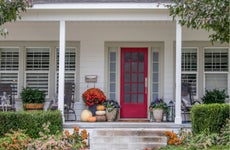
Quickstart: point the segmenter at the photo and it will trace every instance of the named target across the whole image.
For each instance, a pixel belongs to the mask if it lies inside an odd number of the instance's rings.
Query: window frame
[[[183,56],[183,52],[184,54],[183,50],[188,50],[188,49],[197,51],[196,52],[196,56],[197,60],[196,61],[196,66],[197,64],[196,70],[192,70],[192,71],[187,70],[183,71],[182,64],[183,62],[181,62],[181,82],[186,79],[182,79],[183,75],[195,75],[196,77],[195,90],[195,94],[193,94],[193,98],[196,99],[198,99],[199,92],[198,91],[198,81],[199,77],[198,79],[199,64],[199,56],[198,47],[182,47],[182,51],[181,55]],[[180,60],[182,61],[182,59]],[[192,84],[193,86],[193,83]]]
[[[45,91],[46,91],[46,98],[49,98],[50,88],[50,68],[51,56],[50,58],[51,54],[51,48],[49,47],[45,47],[33,46],[35,47],[29,46],[31,47],[25,47],[25,64],[24,68],[25,66],[24,82],[24,86],[28,87],[32,87],[34,86],[29,86],[27,82],[28,74],[39,74],[37,73],[43,74],[47,74],[47,81],[48,79],[47,87]],[[49,54],[48,53],[49,57],[49,61],[47,62],[49,62],[48,69],[46,70],[38,69],[40,70],[27,70],[27,53],[28,51],[26,50],[30,49],[34,49],[32,48],[37,49],[41,49],[43,48],[47,50]],[[43,88],[39,87],[37,87],[41,90],[45,90]]]
[[[4,69],[0,69],[0,82],[3,83],[10,83],[12,87],[12,91],[14,96],[14,98],[18,98],[18,84],[19,78],[20,62],[20,49],[19,47],[9,46],[2,46],[1,45],[0,50],[3,49],[7,49],[8,52],[10,50],[8,49],[13,49],[14,53],[15,52],[17,51],[18,55],[17,53],[18,57],[18,64],[16,69],[11,69],[7,70],[8,67],[7,67]],[[1,75],[3,74],[7,74],[8,77],[10,73],[11,75],[12,76],[17,76],[12,80],[2,80],[2,79]],[[0,53],[0,59],[2,59],[2,55]]]
[[[206,75],[209,74],[221,74],[226,75],[227,79],[226,79],[228,83],[229,77],[229,66],[230,68],[229,63],[230,63],[229,60],[230,55],[229,50],[229,48],[225,47],[204,47],[203,50],[203,69],[204,67],[203,72],[203,74],[204,78],[203,76],[204,82],[203,80],[204,84],[203,85],[204,93],[207,88],[206,85]],[[209,49],[213,50],[213,49],[217,51],[218,50],[226,50],[227,54],[227,58],[228,56],[227,61],[228,61],[227,64],[227,71],[206,71],[205,68],[205,50],[211,50]],[[230,87],[227,83],[227,86],[225,90],[226,90],[226,93],[229,89]]]

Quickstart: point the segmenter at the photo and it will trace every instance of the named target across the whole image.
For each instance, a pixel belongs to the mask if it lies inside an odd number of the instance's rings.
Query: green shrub
[[[228,95],[227,95],[225,90],[221,90],[216,89],[209,91],[210,90],[206,90],[206,93],[201,99],[204,104],[219,103],[225,103],[225,99],[228,98]]]
[[[17,112],[1,112],[0,115],[0,137],[4,135],[6,133],[11,129],[15,130],[15,131],[19,129],[26,130],[26,132],[25,133],[29,135],[32,138],[37,138],[39,135],[39,133],[42,129],[42,125],[47,122],[49,121],[51,124],[50,129],[52,134],[56,133],[58,131],[62,131],[63,126],[62,125],[62,116],[60,111],[32,111],[28,112],[24,111],[19,111]]]
[[[203,132],[212,133],[219,133],[221,128],[225,123],[225,121],[228,117],[229,119],[230,105],[228,104],[202,104],[200,105],[194,105],[191,110],[192,132],[193,131],[194,134],[198,134]]]

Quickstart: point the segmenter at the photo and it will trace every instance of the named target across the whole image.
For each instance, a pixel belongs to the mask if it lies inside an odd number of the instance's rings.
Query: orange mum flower
[[[77,134],[79,131],[79,127],[74,127],[74,130]]]
[[[67,130],[64,131],[64,132],[67,137],[70,135],[70,132]]]
[[[98,88],[91,88],[87,90],[82,94],[82,97],[84,101],[87,106],[91,106],[95,104],[100,104],[106,101],[106,97],[103,91]]]

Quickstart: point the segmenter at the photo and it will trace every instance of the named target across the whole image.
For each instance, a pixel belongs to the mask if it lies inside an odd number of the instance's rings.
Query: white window
[[[116,96],[117,90],[116,92],[117,82],[116,80],[117,76],[117,68],[116,70],[117,66],[116,68],[117,64],[117,53],[116,48],[109,48],[109,53],[108,57],[109,55],[108,61],[109,59],[109,67],[108,65],[109,69],[108,67],[109,75],[109,99],[116,100]]]
[[[222,90],[223,89],[227,90],[229,88],[227,82],[228,84],[228,66],[229,64],[228,59],[229,55],[228,50],[227,48],[205,48],[204,51],[204,61],[205,79],[205,89],[207,90],[218,89]]]
[[[67,82],[71,82],[75,84],[76,70],[76,56],[77,58],[76,53],[76,48],[66,48],[65,57],[65,81]],[[59,48],[57,48],[56,51],[56,94],[58,90],[58,85],[59,75],[58,70],[59,72]]]
[[[12,88],[13,94],[13,95],[17,95],[18,90],[18,83],[17,85],[18,80],[19,62],[19,48],[0,48],[0,83],[10,83]]]
[[[49,70],[50,62],[49,64],[50,59],[50,55],[49,48],[26,48],[26,83],[25,83],[27,87],[36,88],[37,88],[46,92],[46,94],[48,93],[49,81]]]
[[[151,98],[152,100],[156,100],[159,96],[159,52],[155,51],[152,51],[152,60],[151,58],[152,62],[152,83]]]
[[[195,48],[183,48],[182,51],[182,60],[181,64],[182,68],[181,68],[182,73],[181,78],[182,81],[180,82],[189,83],[191,87],[192,93],[193,96],[197,96],[197,67],[198,62],[197,55],[197,49]]]

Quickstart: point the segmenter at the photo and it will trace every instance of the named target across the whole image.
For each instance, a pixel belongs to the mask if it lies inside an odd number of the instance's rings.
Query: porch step
[[[99,150],[97,149],[104,150],[143,150],[146,148],[155,148],[163,146],[167,144],[167,138],[164,134],[163,130],[143,129],[98,129],[94,131],[93,131],[90,136],[90,150]]]
[[[171,131],[178,132],[182,128],[191,129],[191,124],[187,123],[188,124],[177,124],[170,122],[163,122],[159,123],[153,122],[84,122],[73,121],[69,122],[65,122],[63,128],[73,132],[73,128],[77,126],[81,129],[86,129],[89,133],[89,140],[90,150],[143,150],[146,148],[153,149],[151,148],[156,148],[161,146],[166,145],[167,141],[166,137],[163,135],[164,131]]]

